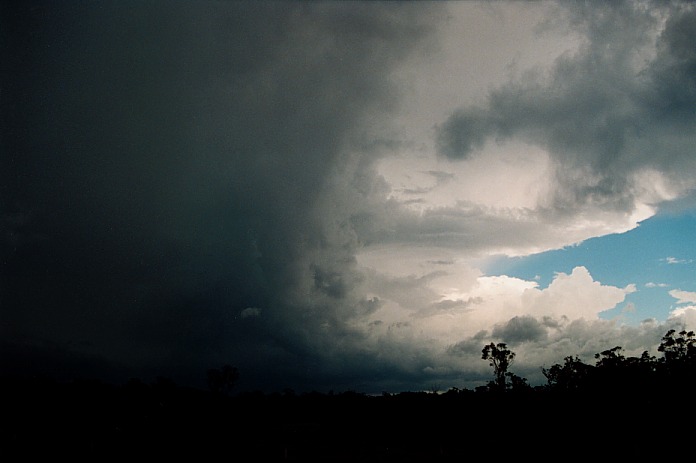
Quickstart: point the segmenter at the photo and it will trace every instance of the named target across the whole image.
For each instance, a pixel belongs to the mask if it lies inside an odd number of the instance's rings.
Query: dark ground
[[[68,461],[178,460],[259,461],[347,461],[364,462],[467,461],[473,458],[500,461],[510,458],[533,458],[547,460],[598,456],[641,457],[670,448],[670,460],[690,442],[691,427],[680,419],[694,409],[694,399],[686,402],[676,397],[636,398],[617,392],[594,397],[551,394],[537,391],[523,393],[449,392],[444,394],[404,393],[373,397],[354,392],[293,394],[239,393],[228,397],[180,387],[165,379],[149,385],[135,379],[120,387],[87,380],[63,383],[45,380],[3,380],[2,385],[2,421],[0,447],[5,461],[36,461],[66,457]]]

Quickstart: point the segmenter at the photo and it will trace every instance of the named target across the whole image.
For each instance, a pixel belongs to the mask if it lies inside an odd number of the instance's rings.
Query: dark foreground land
[[[4,462],[66,459],[70,461],[237,461],[346,461],[365,462],[466,461],[475,460],[502,461],[511,458],[531,458],[552,461],[581,458],[666,456],[671,460],[692,455],[694,394],[633,395],[629,391],[609,390],[601,394],[560,394],[535,390],[519,393],[452,391],[443,394],[405,393],[374,397],[352,392],[333,394],[276,394],[242,393],[228,397],[179,387],[167,381],[150,384],[134,381],[120,387],[91,381],[60,383],[43,380],[2,380],[2,404],[0,448]]]

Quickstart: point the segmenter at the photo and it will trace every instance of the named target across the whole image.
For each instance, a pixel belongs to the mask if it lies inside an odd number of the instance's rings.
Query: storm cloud
[[[374,121],[387,116],[399,93],[388,77],[392,68],[427,36],[430,24],[417,5],[394,8],[379,5],[307,4],[303,2],[100,2],[3,4],[3,240],[3,342],[94,357],[133,366],[135,371],[184,372],[192,377],[224,361],[249,371],[266,362],[270,375],[304,375],[310,364],[306,352],[317,329],[334,322],[358,275],[353,272],[355,240],[333,198],[341,188],[332,178],[355,165],[360,170]],[[352,302],[369,312],[370,300]]]
[[[544,24],[547,28],[564,27],[581,37],[578,47],[558,57],[551,69],[531,69],[489,92],[484,107],[465,106],[459,109],[439,126],[437,137],[439,154],[453,161],[473,158],[488,140],[503,141],[513,139],[541,147],[550,154],[554,166],[556,185],[553,196],[547,206],[560,211],[573,211],[583,206],[631,212],[639,201],[655,204],[693,189],[694,155],[695,93],[693,44],[696,39],[695,12],[691,4],[628,2],[561,2],[557,16]],[[653,187],[662,178],[667,187]]]
[[[373,392],[481,385],[490,378],[489,366],[480,359],[481,346],[491,341],[507,341],[517,353],[517,374],[540,380],[539,366],[576,354],[590,355],[625,341],[629,353],[657,344],[666,327],[656,322],[623,329],[597,315],[622,302],[632,289],[602,284],[583,266],[558,274],[547,287],[518,278],[484,275],[477,260],[496,254],[523,255],[576,243],[589,237],[629,229],[656,204],[685,195],[693,186],[696,106],[695,10],[687,4],[599,3],[523,3],[431,2],[44,2],[3,3],[0,8],[2,73],[0,200],[0,364],[4,373],[49,374],[65,378],[97,376],[116,381],[164,376],[186,385],[205,386],[205,371],[228,363],[239,369],[241,389],[354,390]],[[495,83],[480,101],[451,98],[451,88],[466,93],[468,73],[432,80],[436,62],[459,37],[458,20],[475,30],[476,14],[488,21],[499,20],[508,7],[524,13],[524,31],[535,21],[547,31],[572,36],[573,47],[543,65],[503,79],[497,70],[478,78]],[[496,43],[461,43],[461,49],[495,51]],[[500,37],[516,42],[511,31]],[[496,151],[495,144],[516,149]]]

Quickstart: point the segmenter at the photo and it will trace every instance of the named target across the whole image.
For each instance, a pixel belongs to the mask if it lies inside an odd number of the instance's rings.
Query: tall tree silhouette
[[[239,373],[237,368],[226,364],[220,369],[208,369],[207,376],[209,389],[216,394],[228,395],[230,393],[239,377]]]
[[[496,344],[492,342],[482,349],[482,359],[489,360],[489,365],[494,368],[495,381],[494,384],[496,389],[502,391],[506,390],[506,374],[515,357],[514,353],[508,349],[506,343],[500,343]]]

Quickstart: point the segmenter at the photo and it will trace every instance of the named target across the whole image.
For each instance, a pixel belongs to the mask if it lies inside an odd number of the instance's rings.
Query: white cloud
[[[416,338],[443,347],[505,323],[516,317],[533,317],[537,320],[547,319],[560,320],[599,320],[599,314],[623,301],[630,290],[604,285],[594,280],[586,268],[577,266],[570,274],[559,273],[548,287],[541,289],[536,282],[505,276],[478,276],[472,284],[471,276],[474,272],[468,269],[464,287],[458,291],[453,290],[451,284],[454,274],[436,276],[424,283],[423,279],[411,279],[410,290],[403,288],[396,297],[389,289],[380,293],[378,288],[371,289],[385,304],[370,315],[367,324],[382,320],[392,342],[400,334],[407,336],[410,343]],[[412,301],[419,301],[421,310],[413,306]],[[399,323],[399,330],[392,329]]]
[[[687,326],[696,327],[696,292],[685,291],[677,289],[669,291],[669,294],[677,300],[677,304],[681,305],[670,312],[670,320],[682,320]]]
[[[584,267],[580,266],[574,268],[570,274],[558,273],[547,289],[543,290],[533,289],[526,292],[523,296],[528,312],[540,316],[566,317],[572,320],[583,318],[592,320],[598,318],[599,313],[612,308],[624,300],[627,293],[631,292],[631,288],[625,289],[602,285],[600,282],[594,281],[588,270]]]
[[[669,291],[669,294],[676,299],[678,304],[683,304],[687,303],[696,304],[696,292],[683,291],[678,289]]]
[[[670,314],[670,320],[677,320],[684,324],[683,326],[688,327],[691,329],[696,329],[696,305],[692,305],[688,306],[684,306],[673,310]]]

